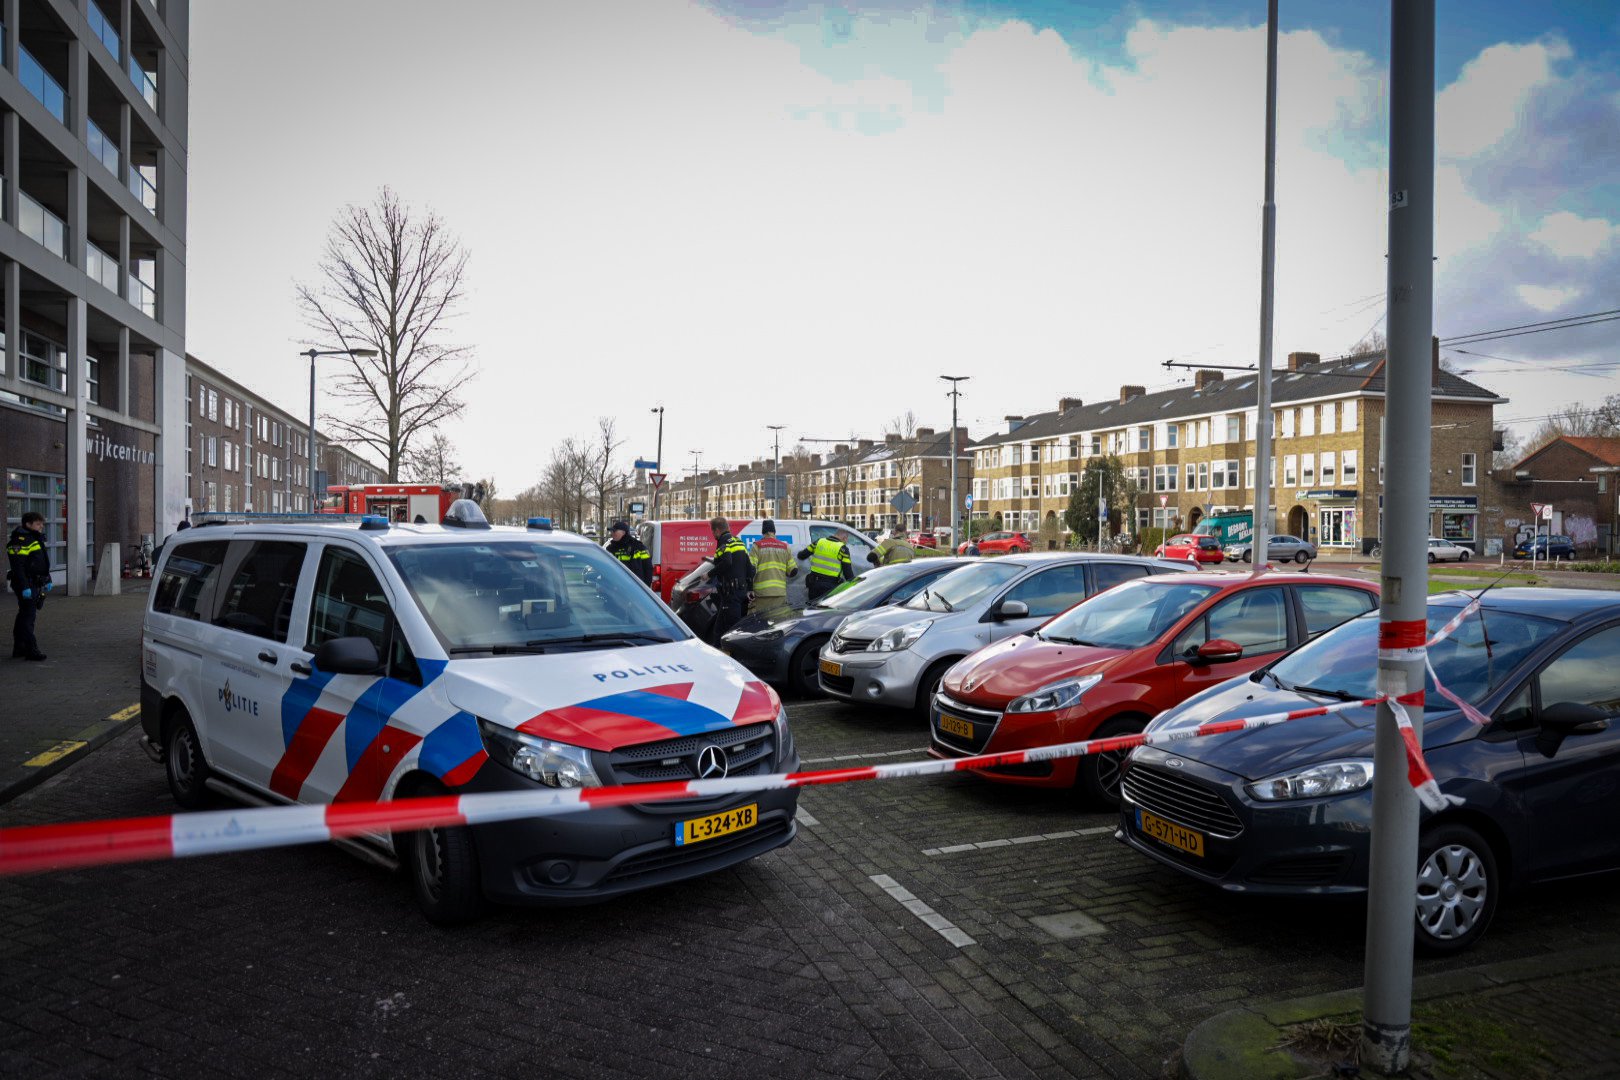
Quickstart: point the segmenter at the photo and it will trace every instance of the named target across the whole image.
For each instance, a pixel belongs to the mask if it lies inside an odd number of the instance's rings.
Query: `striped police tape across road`
[[[328,841],[368,834],[487,823],[576,812],[599,806],[613,806],[701,798],[816,785],[925,776],[1173,744],[1194,738],[1252,730],[1389,702],[1408,760],[1408,780],[1424,807],[1437,812],[1460,799],[1442,794],[1424,758],[1408,709],[1423,709],[1424,691],[1411,692],[1238,719],[1218,720],[1185,729],[1120,736],[968,757],[747,777],[554,790],[423,797],[388,801],[241,809],[27,827],[0,828],[0,876],[95,865],[178,858]],[[1423,653],[1455,631],[1479,605],[1477,598],[1431,637],[1412,646],[1402,639],[1397,647]],[[1429,664],[1438,692],[1478,724],[1488,719],[1442,685]]]

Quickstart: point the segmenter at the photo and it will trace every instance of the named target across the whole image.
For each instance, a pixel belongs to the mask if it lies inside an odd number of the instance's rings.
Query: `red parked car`
[[[949,757],[1014,750],[1140,732],[1155,715],[1229,679],[1251,673],[1288,650],[1378,605],[1378,587],[1364,580],[1336,577],[1220,574],[1156,576],[1123,583],[1065,611],[1030,634],[1006,638],[971,655],[948,670],[931,709],[932,756]],[[1106,754],[981,770],[981,775],[998,782],[1079,789],[1096,804],[1117,805],[1122,754]]]
[[[1181,534],[1169,538],[1160,545],[1156,552],[1159,557],[1192,561],[1202,564],[1221,564],[1225,557],[1219,539],[1210,535]]]
[[[989,533],[978,538],[976,542],[981,555],[1026,553],[1032,551],[1033,545],[1026,535],[1021,532],[1002,531]],[[965,554],[969,543],[976,541],[968,541],[958,545],[958,554]]]
[[[914,547],[923,547],[933,549],[938,548],[938,541],[936,535],[931,531],[921,530],[908,533],[908,542]]]

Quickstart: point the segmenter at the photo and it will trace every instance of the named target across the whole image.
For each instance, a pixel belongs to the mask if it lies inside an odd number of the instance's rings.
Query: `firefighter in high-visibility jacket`
[[[765,615],[788,608],[787,596],[788,580],[797,575],[798,567],[790,548],[776,537],[776,527],[773,520],[767,519],[761,525],[761,538],[753,544],[749,554],[754,570],[753,598],[750,603],[749,614]]]
[[[810,560],[806,584],[809,599],[812,603],[824,596],[843,582],[854,578],[851,559],[847,546],[848,530],[838,529],[831,535],[820,539],[798,553],[797,558]]]
[[[905,534],[898,526],[891,531],[890,536],[879,542],[875,550],[867,555],[870,562],[878,566],[893,565],[911,562],[915,557],[915,549],[905,538]]]

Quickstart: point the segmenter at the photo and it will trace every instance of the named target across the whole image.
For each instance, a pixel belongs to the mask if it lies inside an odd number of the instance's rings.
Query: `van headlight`
[[[1257,781],[1246,785],[1248,793],[1259,801],[1271,802],[1321,797],[1355,792],[1365,789],[1373,782],[1374,762],[1365,758],[1322,763],[1301,770]]]
[[[603,786],[591,763],[590,752],[583,748],[515,731],[480,719],[479,728],[486,750],[490,757],[513,771],[547,786],[558,788],[570,788]]]
[[[1004,710],[1009,713],[1040,713],[1060,711],[1079,704],[1084,693],[1101,681],[1101,675],[1089,675],[1052,684],[1015,699]]]
[[[900,651],[908,648],[918,640],[932,624],[931,621],[923,620],[914,622],[889,630],[872,641],[867,647],[867,651],[880,652]]]

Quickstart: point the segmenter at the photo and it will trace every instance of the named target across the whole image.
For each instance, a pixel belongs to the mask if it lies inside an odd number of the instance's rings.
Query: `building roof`
[[[1256,407],[1256,372],[1236,372],[1222,378],[1134,396],[1123,403],[1115,399],[1030,415],[1016,429],[995,433],[974,443],[974,448],[1035,441],[1091,431],[1099,431]],[[1384,395],[1384,355],[1375,356],[1301,364],[1295,369],[1280,369],[1273,372],[1273,406],[1332,397]],[[1434,395],[1497,404],[1506,401],[1495,393],[1442,368],[1435,382]]]
[[[1620,437],[1590,437],[1563,436],[1562,440],[1589,455],[1600,460],[1605,465],[1620,466]]]

